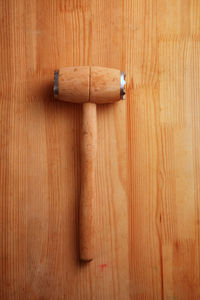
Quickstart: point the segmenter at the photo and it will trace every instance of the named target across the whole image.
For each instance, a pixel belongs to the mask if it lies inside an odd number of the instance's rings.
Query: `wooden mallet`
[[[125,73],[117,69],[113,69],[102,67],[84,66],[72,67],[65,67],[55,71],[54,74],[54,94],[55,98],[62,101],[83,104],[81,135],[81,189],[79,209],[79,228],[80,250],[80,259],[84,261],[92,261],[94,248],[93,241],[94,230],[93,221],[93,205],[95,197],[95,174],[97,145],[97,129],[96,108],[96,104],[103,104],[115,102],[125,98],[125,92],[124,88],[125,84]]]

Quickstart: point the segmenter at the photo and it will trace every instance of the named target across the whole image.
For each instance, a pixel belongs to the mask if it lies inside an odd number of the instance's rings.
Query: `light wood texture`
[[[63,67],[59,69],[58,82],[58,95],[55,95],[55,99],[56,98],[63,101],[75,103],[81,103],[88,102],[89,100],[90,77],[90,67],[88,66],[74,66],[70,67]]]
[[[58,94],[54,94],[56,99],[64,101],[74,103],[81,103],[90,102],[100,104],[112,103],[120,100],[120,70],[112,68],[99,67],[93,66],[75,66],[71,67],[62,67],[59,71],[58,80],[58,84],[56,82],[56,86],[58,85]]]
[[[97,200],[95,196],[96,191],[95,186],[96,186],[95,179],[96,168],[97,150],[97,127],[96,108],[96,104],[92,103],[84,103],[82,109],[83,113],[82,116],[81,139],[81,188],[79,210],[79,224],[80,246],[80,259],[86,261],[92,261],[94,254],[94,202]],[[95,250],[98,251],[98,249]]]
[[[112,103],[120,100],[120,70],[111,68],[99,67],[94,67],[91,67],[91,73],[90,94],[90,102],[101,104]]]
[[[200,83],[200,0],[110,0],[77,0],[73,1],[33,0],[1,0],[0,5],[1,22],[0,39],[0,62],[1,66],[0,81],[0,155],[1,159],[0,170],[0,234],[1,238],[0,257],[0,299],[9,300],[124,299],[182,299],[199,299],[200,295],[200,168]],[[80,153],[81,105],[58,102],[53,99],[53,70],[72,65],[97,65],[125,70],[127,74],[127,101],[120,101],[114,104],[97,106],[98,132],[98,145],[96,165],[96,197],[101,201],[94,201],[95,227],[97,231],[94,242],[97,251],[95,259],[89,264],[78,264],[78,200],[80,196]]]

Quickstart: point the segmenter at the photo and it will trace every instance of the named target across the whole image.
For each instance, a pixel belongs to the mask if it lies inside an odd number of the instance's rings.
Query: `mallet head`
[[[105,68],[106,67],[82,66],[74,67],[65,67],[55,71],[54,76],[54,96],[59,100],[75,103],[81,103],[90,102],[98,104],[112,103],[120,100],[125,98],[125,73],[117,69]]]

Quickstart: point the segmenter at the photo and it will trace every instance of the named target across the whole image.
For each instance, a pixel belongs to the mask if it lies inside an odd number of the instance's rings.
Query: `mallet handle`
[[[93,211],[95,196],[95,173],[96,163],[97,141],[97,131],[96,108],[96,103],[84,103],[82,106],[82,117],[81,140],[81,190],[79,212],[79,226],[80,248],[80,259],[84,261],[89,261],[93,259],[93,253],[94,249],[93,240],[94,232],[93,215]]]

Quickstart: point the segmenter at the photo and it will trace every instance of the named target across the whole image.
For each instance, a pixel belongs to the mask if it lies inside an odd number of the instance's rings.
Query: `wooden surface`
[[[1,29],[0,34],[0,63],[1,67],[0,80],[0,193],[0,235],[1,239],[0,256],[0,299],[7,300],[117,299],[200,299],[200,129],[200,0],[73,0],[17,0],[0,0]],[[95,258],[93,262],[83,265],[78,262],[77,226],[78,204],[80,193],[80,139],[81,105],[54,102],[52,94],[53,70],[61,67],[74,65],[97,65],[122,69],[127,72],[127,101],[97,107],[98,127],[98,140],[96,184],[97,201],[95,205]]]

